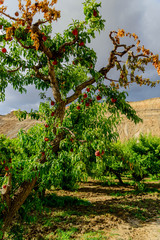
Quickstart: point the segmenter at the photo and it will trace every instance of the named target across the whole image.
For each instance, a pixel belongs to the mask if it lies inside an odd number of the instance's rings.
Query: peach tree
[[[160,153],[159,155],[160,147],[160,141],[159,137],[150,135],[143,135],[141,134],[138,139],[129,139],[131,140],[124,144],[125,148],[125,150],[129,152],[129,156],[128,160],[131,167],[130,168],[130,172],[135,182],[139,182],[145,178],[146,177],[150,177],[148,176],[159,178],[160,158]]]
[[[93,0],[84,0],[84,21],[74,20],[63,33],[54,34],[52,24],[60,18],[60,12],[54,6],[58,0],[34,0],[18,0],[18,7],[13,17],[7,13],[7,8],[4,0],[0,0],[0,12],[2,16],[0,20],[1,33],[0,38],[0,97],[1,101],[5,101],[5,90],[8,84],[21,93],[26,92],[25,86],[32,84],[37,89],[43,90],[42,97],[44,97],[46,89],[51,89],[53,96],[48,102],[40,104],[39,111],[20,112],[18,116],[22,119],[28,115],[33,118],[40,119],[46,123],[32,129],[27,133],[21,131],[17,140],[12,143],[1,137],[1,150],[6,148],[7,154],[1,154],[2,169],[1,178],[3,174],[7,177],[5,184],[2,183],[1,194],[1,228],[2,236],[12,222],[15,216],[37,183],[41,189],[66,182],[64,187],[68,187],[67,181],[77,181],[76,177],[70,180],[68,176],[75,176],[86,170],[85,157],[91,158],[90,151],[95,153],[97,159],[105,152],[104,147],[116,137],[113,130],[120,112],[136,122],[140,121],[135,112],[126,101],[126,93],[119,91],[122,87],[126,88],[132,83],[136,83],[140,86],[145,84],[152,87],[157,84],[137,73],[145,71],[145,66],[152,63],[159,73],[160,67],[158,55],[154,55],[151,51],[140,45],[140,41],[135,33],[127,33],[122,29],[110,32],[109,37],[113,44],[113,48],[108,59],[102,68],[97,70],[96,66],[97,58],[96,52],[88,45],[95,36],[96,31],[101,32],[104,28],[104,21],[99,11],[101,4]],[[109,72],[115,68],[120,76],[116,79],[109,78]],[[129,39],[126,45],[119,41],[124,37]],[[112,117],[105,118],[106,106]],[[41,13],[42,19],[35,20],[38,13]],[[48,179],[46,184],[45,175]]]

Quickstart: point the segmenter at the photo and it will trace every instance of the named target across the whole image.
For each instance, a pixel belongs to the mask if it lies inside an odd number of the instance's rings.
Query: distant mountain
[[[123,119],[121,123],[118,127],[119,135],[120,133],[120,138],[122,141],[127,140],[133,136],[137,137],[142,133],[150,133],[153,135],[160,136],[160,98],[153,98],[147,100],[135,102],[130,102],[130,104],[136,111],[138,116],[143,119],[143,123],[136,124],[136,125],[131,121],[123,117]],[[18,119],[14,116],[14,112],[12,112],[6,115],[0,115],[0,134],[4,134],[11,138],[16,138],[17,134],[20,129],[28,130],[29,128],[37,123],[43,123],[40,121],[27,119],[23,121],[18,121]]]

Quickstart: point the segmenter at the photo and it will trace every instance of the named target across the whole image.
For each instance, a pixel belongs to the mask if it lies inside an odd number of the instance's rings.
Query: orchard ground
[[[23,234],[23,239],[27,240],[31,239],[35,240],[40,239],[55,239],[59,240],[76,239],[82,239],[86,240],[92,239],[97,240],[101,239],[114,240],[160,240],[160,180],[145,179],[145,184],[147,191],[142,192],[135,190],[135,187],[131,183],[133,182],[128,178],[124,178],[124,181],[129,185],[123,186],[119,185],[116,179],[111,177],[103,181],[90,179],[86,182],[82,182],[78,190],[77,191],[55,190],[46,191],[44,202],[44,210],[36,216],[34,212],[32,214],[35,218],[35,223],[31,223],[30,225],[24,225]]]

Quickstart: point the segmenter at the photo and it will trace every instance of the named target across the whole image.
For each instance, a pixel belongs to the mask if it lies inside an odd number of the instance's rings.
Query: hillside
[[[136,125],[131,121],[127,119],[124,117],[121,123],[118,128],[120,136],[120,139],[123,141],[128,139],[134,136],[138,137],[140,133],[152,133],[152,135],[155,135],[160,136],[160,98],[153,98],[147,100],[135,102],[130,102],[130,104],[136,111],[139,117],[143,118],[143,123],[140,123]],[[39,121],[27,119],[21,122],[15,117],[13,112],[10,113],[6,115],[0,115],[0,134],[4,134],[11,138],[17,137],[16,136],[20,128],[21,129],[28,130],[29,128],[38,122],[41,123],[41,121]]]
[[[136,124],[136,125],[131,121],[127,119],[124,117],[121,123],[118,128],[119,129],[120,139],[123,141],[128,139],[134,136],[135,137],[137,137],[141,134],[139,133],[144,133],[148,134],[150,133],[153,135],[160,136],[160,98],[151,98],[153,99],[148,99],[143,101],[131,102],[130,101],[130,105],[136,110],[138,116],[143,119],[143,123]]]

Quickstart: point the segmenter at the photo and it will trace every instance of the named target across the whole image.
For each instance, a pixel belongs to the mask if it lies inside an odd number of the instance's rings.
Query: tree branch
[[[131,48],[135,47],[135,45],[131,45],[127,47],[128,46],[126,46],[124,51],[122,52],[115,52],[114,56],[115,55],[117,55],[121,57],[127,53]],[[119,47],[119,45],[116,46]]]
[[[27,49],[37,49],[33,46],[26,46],[21,42],[20,41],[17,37],[15,37],[20,45],[24,48]]]
[[[36,77],[41,79],[46,82],[50,83],[50,79],[43,74],[39,72],[40,67],[41,69],[40,65],[38,66],[33,66],[32,68],[35,72],[36,73]]]
[[[65,129],[75,138],[76,137],[74,133],[69,129],[65,127],[60,127],[61,129]]]
[[[113,82],[118,82],[119,84],[119,80],[114,80],[107,77],[104,77],[105,79],[110,81]]]
[[[45,21],[41,21],[40,19],[35,23],[34,24],[35,26],[39,26],[39,25],[49,22],[47,20]]]
[[[57,79],[56,78],[55,74],[54,67],[48,58],[49,73],[49,77],[50,83],[52,90],[53,95],[55,100],[57,101],[55,102],[63,102],[59,88]]]
[[[12,20],[17,21],[17,19],[13,17],[12,18],[9,14],[3,13],[5,12],[0,11],[0,13],[4,15]]]
[[[18,71],[21,67],[20,65],[17,69],[11,70],[7,70],[8,73],[12,73]]]
[[[67,42],[63,44],[60,46],[58,51],[61,52],[63,51],[61,50],[65,48],[65,46],[70,46],[74,45],[77,41],[78,40],[78,36],[76,36],[74,40],[70,42]]]
[[[95,83],[95,78],[90,78],[89,80],[83,83],[77,87],[76,86],[76,90],[74,94],[67,98],[66,99],[66,105],[67,105],[77,99],[82,92],[83,89],[87,87],[87,86],[92,84]]]

